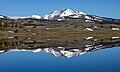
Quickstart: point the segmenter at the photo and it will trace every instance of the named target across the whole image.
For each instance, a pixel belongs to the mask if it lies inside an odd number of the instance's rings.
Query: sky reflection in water
[[[69,59],[62,57],[60,57],[58,58],[52,55],[45,53],[40,53],[24,52],[17,52],[1,54],[0,57],[1,58],[0,61],[1,66],[0,67],[1,72],[27,72],[25,71],[30,72],[57,72],[55,71],[60,72],[81,72],[79,71],[86,72],[108,72],[106,71],[111,72],[119,72],[120,70],[120,55],[119,57],[120,53],[120,48],[116,47],[117,48],[110,49],[106,49],[93,52],[89,52],[86,54],[82,56],[73,57]]]

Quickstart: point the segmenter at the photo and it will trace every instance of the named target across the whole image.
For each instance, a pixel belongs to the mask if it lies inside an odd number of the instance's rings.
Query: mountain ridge
[[[73,19],[82,19],[86,22],[91,22],[89,23],[93,22],[106,23],[116,24],[120,24],[120,19],[108,18],[95,15],[90,15],[81,11],[69,9],[68,7],[68,9],[60,10],[56,10],[50,13],[43,16],[36,15],[28,16],[18,17],[20,16],[8,16],[0,15],[0,18],[15,19],[26,19],[27,18],[38,19],[53,20],[59,20],[59,21],[63,20],[67,20],[70,19],[68,20]]]

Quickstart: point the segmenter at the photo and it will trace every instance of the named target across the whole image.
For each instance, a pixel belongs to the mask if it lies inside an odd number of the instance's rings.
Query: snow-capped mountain
[[[83,22],[89,23],[93,23],[108,24],[120,24],[120,19],[116,19],[103,17],[92,15],[87,14],[81,11],[74,10],[70,9],[66,9],[64,10],[56,10],[49,14],[47,14],[43,16],[36,15],[28,16],[21,16],[23,17],[17,16],[6,16],[0,15],[0,19],[5,19],[3,18],[10,19],[29,19],[27,18],[35,19],[39,19],[52,20],[56,20],[60,21],[70,19],[68,20],[73,19],[79,19],[79,22],[81,20],[85,20]]]
[[[45,19],[51,19],[49,20],[54,19],[63,18],[69,16],[75,18],[77,17],[78,18],[83,15],[86,15],[86,13],[80,11],[68,9],[64,9],[66,10],[56,10],[49,14],[47,14],[44,16],[42,17]]]
[[[28,16],[8,16],[8,18],[15,19],[22,19],[29,18],[42,19],[46,19],[50,20],[62,18],[66,17],[77,18],[81,17],[83,15],[88,15],[86,13],[79,11],[70,9],[67,9],[63,10],[56,10],[49,14],[47,14],[43,16],[36,15]],[[3,18],[3,16],[0,16],[0,18]]]
[[[56,10],[49,14],[45,14],[47,15],[43,16],[43,19],[54,20],[58,20],[62,21],[60,20],[73,19],[82,19],[85,21],[83,22],[92,23],[90,22],[95,23],[101,23],[102,24],[107,23],[116,24],[120,24],[120,19],[116,19],[103,17],[98,16],[94,15],[90,15],[85,13],[81,11],[74,10],[70,9],[66,9],[64,10]]]

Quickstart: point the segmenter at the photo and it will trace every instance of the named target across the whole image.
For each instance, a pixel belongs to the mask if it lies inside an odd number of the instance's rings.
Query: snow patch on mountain
[[[8,16],[9,18],[14,19],[20,19],[31,18],[30,16],[20,16],[22,17],[18,16]]]
[[[42,19],[42,17],[38,15],[32,15],[32,18],[38,19]]]
[[[38,15],[33,15],[31,16],[8,16],[9,18],[14,19],[21,19],[30,18],[41,19],[42,17]]]
[[[50,14],[46,14],[46,15],[42,17],[45,19],[51,19],[56,17],[60,15],[61,13],[61,11],[57,10],[56,10]]]
[[[78,16],[81,15],[86,15],[86,14],[80,11],[73,10],[69,9],[65,9],[60,16],[61,17],[73,15],[77,16],[76,15]]]
[[[50,19],[50,14],[45,14],[47,15],[43,16],[43,19]]]
[[[5,18],[2,16],[0,16],[0,18]]]
[[[85,16],[85,19],[92,20],[93,20],[91,17],[87,16]]]
[[[60,15],[62,12],[58,10],[56,10],[51,14],[51,18],[53,18]]]

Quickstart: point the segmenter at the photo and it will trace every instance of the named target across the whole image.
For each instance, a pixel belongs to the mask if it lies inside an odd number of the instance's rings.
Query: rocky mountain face
[[[49,14],[47,14],[43,16],[36,15],[28,16],[21,17],[17,16],[19,17],[15,16],[6,16],[0,15],[0,19],[16,19],[14,20],[23,19],[36,19],[40,20],[38,19],[42,20],[40,19],[45,20],[56,20],[60,21],[65,20],[77,20],[75,19],[80,20],[84,20],[84,22],[89,23],[93,23],[108,24],[120,24],[120,19],[116,19],[103,17],[92,15],[87,14],[81,11],[74,10],[68,9],[64,9],[66,10],[56,10]]]

